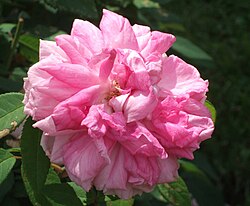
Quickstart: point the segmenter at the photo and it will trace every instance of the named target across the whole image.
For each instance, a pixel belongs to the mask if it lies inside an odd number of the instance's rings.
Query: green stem
[[[8,57],[7,63],[6,65],[8,70],[10,70],[10,68],[13,56],[15,52],[16,48],[20,35],[23,25],[24,21],[22,17],[21,16],[18,20],[17,27],[13,40],[12,40],[10,53]]]

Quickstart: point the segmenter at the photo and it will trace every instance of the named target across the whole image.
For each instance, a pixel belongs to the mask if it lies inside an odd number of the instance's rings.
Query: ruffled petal
[[[85,66],[80,65],[76,64],[62,63],[61,64],[53,65],[48,65],[40,67],[41,70],[45,71],[52,76],[61,82],[65,83],[66,84],[70,87],[82,89],[88,87],[98,84],[99,84],[100,81],[96,72]],[[84,81],[87,79],[89,81]]]
[[[146,123],[149,128],[154,131],[154,133],[157,137],[162,146],[171,154],[175,155],[179,158],[183,158],[193,159],[193,152],[199,148],[199,144],[204,140],[210,138],[214,127],[213,123],[211,119],[208,111],[203,104],[196,100],[182,97],[183,98],[173,98],[169,96],[160,103],[156,108],[152,116],[152,120]]]
[[[63,153],[64,155],[63,149],[64,145],[70,141],[71,135],[60,135],[59,137],[55,137],[44,134],[43,134],[41,139],[41,143],[40,143],[44,150],[47,156],[49,157],[51,162],[62,165],[63,163]]]
[[[138,25],[136,24],[132,26],[132,28],[134,32],[138,43],[139,49],[139,51],[142,51],[148,44],[151,38],[151,32],[150,27],[146,26]]]
[[[52,67],[63,62],[56,57],[57,56],[51,55],[50,56],[42,60],[36,64],[31,67],[28,72],[28,78],[24,78],[24,88],[26,92],[25,96],[23,101],[25,105],[24,110],[25,113],[32,116],[34,120],[39,120],[46,117],[52,113],[54,108],[57,104],[78,92],[80,90],[77,88],[71,87],[63,82],[59,81],[45,71],[40,69],[49,65]]]
[[[104,39],[106,48],[112,48],[131,49],[138,50],[138,44],[135,35],[131,26],[128,20],[125,18],[117,14],[110,11],[104,9],[103,11],[103,15],[100,24],[100,28],[102,32]]]
[[[151,33],[151,37],[150,40],[145,48],[141,51],[142,55],[146,57],[151,55],[153,53],[157,53],[162,54],[166,52],[172,45],[175,42],[176,38],[172,34],[164,33],[156,31],[154,31]]]
[[[69,62],[70,60],[63,50],[58,46],[57,46],[55,42],[51,41],[44,40],[40,40],[39,53],[39,59],[40,61],[48,57],[52,54],[58,59],[62,61],[63,62]]]
[[[98,148],[95,143],[95,140],[84,134],[79,134],[72,138],[70,142],[64,146],[64,153],[63,157],[66,170],[71,180],[75,181],[78,185],[82,186],[85,190],[85,191],[89,191],[92,186],[92,182],[96,177],[103,169],[107,162],[98,150]],[[104,143],[102,150],[106,150]]]
[[[140,154],[147,157],[154,157],[167,158],[168,156],[164,149],[159,142],[155,136],[148,130],[144,127],[144,125],[139,122],[135,122],[137,123],[131,123],[127,126],[125,131],[120,138],[115,138],[133,155],[135,155]]]
[[[147,92],[136,91],[132,93],[131,94],[128,98],[124,106],[124,114],[127,119],[127,123],[140,120],[144,118],[152,112],[155,108],[157,104],[157,100],[152,90],[151,90]]]
[[[160,55],[166,52],[172,45],[175,42],[176,38],[172,34],[164,33],[156,31],[151,32],[149,27],[135,24],[134,26],[133,24],[133,30],[136,36],[139,47],[139,49],[142,55],[147,58],[153,53],[160,54]]]
[[[178,162],[177,158],[173,156],[169,156],[168,158],[164,159],[158,159],[158,165],[160,169],[160,175],[157,182],[160,184],[162,183],[171,182],[175,181],[178,176],[179,163]]]
[[[80,64],[85,66],[88,62],[91,57],[92,57],[92,53],[89,50],[89,49],[79,42],[79,39],[69,35],[63,35],[65,34],[55,37],[55,38],[57,45],[66,53],[72,64]]]
[[[89,22],[88,21],[84,21],[79,19],[75,19],[73,23],[73,26],[71,32],[71,36],[79,37],[81,40],[81,44],[85,45],[93,54],[97,54],[101,52],[104,45],[103,37],[101,31],[95,26]]]
[[[199,101],[203,99],[205,95],[205,93],[209,90],[207,89],[208,85],[208,82],[203,80],[200,76],[200,75],[196,68],[191,65],[188,64],[179,58],[173,55],[172,55],[164,59],[163,65],[162,78],[158,85],[162,91],[162,96],[166,96],[169,94],[171,94],[175,96],[188,94],[192,97]]]

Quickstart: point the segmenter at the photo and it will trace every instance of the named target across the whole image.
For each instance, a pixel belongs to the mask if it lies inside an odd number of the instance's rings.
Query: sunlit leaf
[[[50,167],[46,180],[45,184],[62,183],[61,182],[59,177],[52,167]]]
[[[110,201],[106,203],[107,205],[108,206],[132,206],[134,203],[134,199],[130,199],[128,200],[120,200]]]
[[[8,134],[13,130],[25,119],[25,115],[23,112],[23,104],[22,102],[23,98],[23,94],[19,93],[8,93],[0,95],[0,137],[6,136]]]
[[[215,124],[216,120],[216,110],[212,103],[210,101],[206,100],[205,103],[205,105],[209,110],[211,114],[212,119]]]
[[[157,185],[157,187],[159,191],[166,200],[171,204],[177,206],[191,206],[191,200],[189,192],[185,183],[181,177],[178,177],[176,181],[169,183],[161,184]]]
[[[0,31],[7,33],[11,32],[11,31],[16,25],[17,24],[9,23],[2,23],[4,24],[0,24]]]
[[[67,182],[67,184],[68,184],[72,187],[75,192],[77,196],[81,201],[83,205],[87,205],[86,201],[87,202],[86,192],[83,190],[83,188],[77,185],[73,182]]]

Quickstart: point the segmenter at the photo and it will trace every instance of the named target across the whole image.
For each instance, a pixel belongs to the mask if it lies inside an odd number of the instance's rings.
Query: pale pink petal
[[[171,34],[164,33],[156,31],[154,31],[151,33],[151,37],[150,40],[148,44],[141,52],[143,56],[148,56],[152,53],[157,53],[162,54],[166,52],[172,45],[175,42],[176,38]]]
[[[153,91],[143,92],[139,91],[135,91],[128,97],[126,102],[124,106],[124,114],[127,119],[127,122],[137,121],[144,118],[152,112],[155,108],[157,104],[157,100],[155,96]]]
[[[103,37],[101,31],[95,26],[89,22],[88,21],[84,21],[79,19],[75,19],[73,23],[73,26],[71,31],[71,35],[74,36],[78,37],[82,39],[81,43],[87,47],[93,54],[99,53],[101,52],[103,47],[104,47]]]
[[[173,55],[170,56],[164,60],[163,64],[163,68],[162,79],[158,84],[158,85],[161,89],[163,93],[163,95],[171,94],[175,96],[181,95],[188,94],[192,97],[194,97],[199,101],[203,98],[208,89],[207,90],[208,84],[208,82],[200,78],[200,75],[196,68],[188,64],[179,58]]]
[[[107,162],[103,156],[99,153],[97,148],[93,139],[88,136],[84,134],[79,134],[72,138],[70,142],[64,146],[64,154],[63,156],[65,167],[70,178],[72,180],[83,187],[85,191],[89,191],[92,186],[92,182],[96,177],[103,169]]]
[[[59,137],[54,137],[43,134],[41,139],[41,143],[40,143],[44,150],[46,154],[50,159],[51,162],[61,165],[63,164],[63,154],[64,154],[63,150],[63,146],[70,141],[71,136],[67,134],[68,135],[62,135]]]
[[[72,64],[80,64],[85,66],[89,60],[92,56],[92,54],[85,46],[80,43],[78,39],[73,37],[69,35],[63,35],[65,34],[55,37],[55,38],[57,45],[66,53]]]
[[[171,154],[175,155],[179,158],[183,158],[193,159],[193,152],[199,148],[199,144],[206,139],[210,138],[214,127],[210,115],[204,105],[203,105],[198,101],[192,99],[184,98],[184,97],[175,99],[170,97],[168,97],[157,106],[155,111],[152,116],[152,122],[146,122],[149,129],[154,131],[154,133],[160,142],[163,147]]]
[[[42,66],[40,69],[47,72],[49,74],[58,80],[66,84],[70,87],[82,89],[88,87],[98,84],[100,83],[97,73],[89,68],[89,67],[76,64],[62,63],[61,64],[46,66]],[[89,81],[84,81],[87,79]]]
[[[106,165],[103,169],[97,176],[95,180],[95,184],[97,189],[103,190],[104,193],[111,189],[120,190],[118,189],[126,190],[127,186],[127,172],[124,167],[124,161],[127,157],[125,156],[123,148],[118,145],[120,144],[115,144],[110,148],[109,152],[110,164]]]
[[[159,184],[169,182],[175,181],[178,176],[178,174],[179,164],[177,158],[174,156],[169,156],[168,158],[164,159],[158,159],[158,164],[161,172],[160,173],[160,177],[159,175],[158,182]]]
[[[98,108],[102,106],[100,105],[94,105],[90,107],[88,114],[82,121],[81,124],[82,125],[86,126],[88,129],[88,133],[91,137],[96,138],[100,138],[104,136],[106,132],[107,128],[107,127],[101,117],[100,112]]]
[[[151,55],[153,53],[157,53],[161,55],[162,54],[166,52],[172,45],[175,42],[176,38],[171,34],[155,31],[150,32],[150,28],[146,26],[136,25],[136,23],[133,27],[133,30],[136,36],[137,40],[140,50],[141,54],[145,57],[147,57]]]
[[[113,50],[104,50],[103,52],[99,54],[94,56],[88,63],[88,65],[93,71],[94,72],[98,73],[98,74],[100,81],[105,82],[109,76],[111,71],[112,70],[116,55],[116,52]]]
[[[134,51],[129,51],[125,56],[124,60],[124,64],[129,67],[129,68],[131,71],[131,73],[127,80],[127,83],[125,87],[127,89],[131,89],[148,90],[149,86],[151,85],[149,73],[148,72],[145,64],[142,58],[139,54]]]
[[[139,51],[141,51],[147,46],[150,41],[151,37],[151,34],[150,27],[146,26],[143,26],[141,25],[136,24],[132,26],[134,32],[138,43],[139,49]]]
[[[113,70],[112,68],[109,78],[116,81],[118,83],[121,88],[125,88],[128,78],[132,72],[129,67],[123,64],[116,62],[115,62],[113,66]]]
[[[106,125],[113,129],[113,130],[118,131],[121,133],[125,131],[126,125],[126,120],[122,112],[117,112],[109,114],[102,110],[99,110],[101,116],[103,120],[105,120]]]
[[[155,158],[146,158],[141,155],[135,155],[130,158],[131,159],[127,159],[126,158],[125,167],[129,172],[130,176],[129,177],[128,182],[135,186],[141,186],[145,185],[154,186],[157,181],[159,177],[161,171],[158,169],[160,169]]]
[[[137,123],[132,123],[128,125],[127,124],[126,132],[118,139],[117,140],[133,155],[141,154],[146,156],[149,157],[154,157],[167,158],[168,156],[164,149],[161,145],[157,139],[150,131],[145,128],[143,124],[136,122]]]
[[[39,60],[41,61],[43,59],[48,57],[52,54],[58,58],[56,59],[60,59],[63,62],[68,62],[70,61],[68,57],[62,49],[58,46],[57,46],[55,42],[53,41],[40,40],[39,55]]]
[[[131,93],[127,93],[127,94],[122,95],[115,97],[114,96],[111,100],[110,98],[109,105],[112,106],[113,110],[116,112],[122,112],[124,109],[124,105],[126,101],[130,94]]]
[[[24,88],[26,91],[23,103],[25,104],[24,112],[27,114],[32,116],[34,120],[38,120],[46,117],[52,113],[53,109],[59,102],[64,100],[71,96],[79,91],[79,89],[71,87],[64,83],[59,81],[49,74],[41,69],[42,67],[50,65],[53,66],[62,63],[56,56],[50,54],[50,56],[42,60],[30,68],[28,74],[29,78],[24,78]]]
[[[92,104],[96,101],[98,101],[97,99],[100,91],[101,91],[99,85],[97,86],[93,86],[82,90],[78,93],[64,101],[56,106],[53,112],[52,117],[55,123],[57,130],[62,130],[66,129],[75,130],[81,129],[83,128],[82,121],[86,116]]]
[[[105,43],[105,47],[110,48],[114,48],[131,49],[138,50],[138,44],[135,35],[131,26],[128,20],[125,18],[117,14],[110,11],[104,9],[103,11],[103,15],[100,24],[100,28],[102,32],[104,39]]]

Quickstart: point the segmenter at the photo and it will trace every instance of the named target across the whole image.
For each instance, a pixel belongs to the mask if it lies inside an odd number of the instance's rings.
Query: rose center
[[[113,97],[116,97],[122,94],[120,92],[120,87],[119,83],[115,80],[113,80],[111,86],[109,94],[107,95],[105,99],[108,100],[109,100]]]

